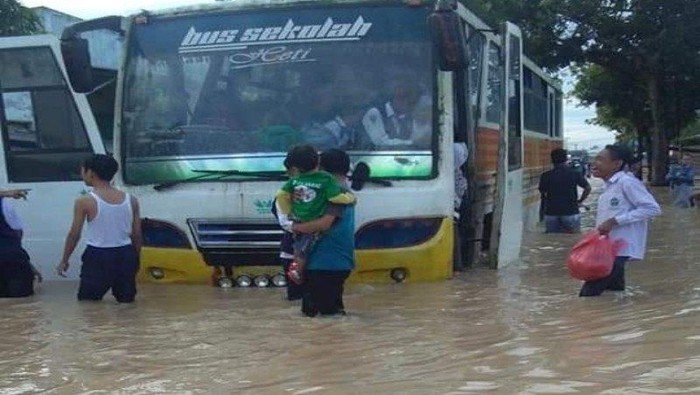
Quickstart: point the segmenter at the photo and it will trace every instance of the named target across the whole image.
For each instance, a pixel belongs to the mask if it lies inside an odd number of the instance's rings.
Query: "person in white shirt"
[[[462,257],[462,243],[463,237],[461,215],[463,200],[468,189],[468,181],[464,174],[462,167],[468,160],[469,152],[465,142],[454,142],[453,146],[454,154],[454,180],[455,184],[454,207],[454,211],[453,215],[454,221],[454,244],[453,248],[454,260],[454,269],[458,271],[463,271],[466,269]]]
[[[625,263],[629,260],[640,260],[644,258],[649,224],[650,219],[661,214],[661,210],[654,198],[640,181],[625,170],[625,166],[632,160],[631,152],[626,147],[619,145],[608,145],[596,157],[592,169],[593,175],[605,181],[605,189],[598,199],[598,208],[596,222],[598,232],[602,235],[606,235],[612,240],[622,240],[626,243],[618,253],[611,274],[604,279],[586,282],[581,289],[579,296],[585,297],[601,295],[605,290],[620,291],[625,291]]]
[[[136,293],[135,277],[139,268],[139,256],[142,244],[141,222],[138,202],[136,198],[113,187],[110,182],[118,170],[118,164],[114,158],[99,154],[85,160],[81,169],[82,178],[87,185],[93,188],[92,192],[76,200],[74,210],[74,219],[66,240],[62,259],[57,268],[58,275],[64,276],[69,267],[69,260],[81,237],[83,227],[86,223],[86,248],[83,254],[78,295],[78,300],[99,301],[110,289],[118,303],[133,303]]]
[[[387,101],[381,108],[374,107],[367,111],[362,120],[365,132],[374,147],[407,147],[413,144],[411,138],[414,133],[413,128],[413,112],[420,99],[419,89],[407,84],[396,86],[391,100]]]

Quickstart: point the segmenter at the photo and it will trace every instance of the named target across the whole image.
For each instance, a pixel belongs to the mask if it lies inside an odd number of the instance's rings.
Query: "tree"
[[[15,0],[0,0],[0,36],[13,36],[26,35],[38,33],[43,30],[42,26],[38,18],[32,11],[27,8],[23,7],[20,3]]]
[[[616,132],[618,141],[633,143],[637,146],[638,154],[646,153],[648,159],[652,157],[650,140],[653,121],[644,84],[634,73],[616,73],[596,65],[589,64],[576,70],[576,73],[579,77],[574,89],[573,94],[580,99],[584,105],[596,105],[596,117],[589,122],[597,125],[606,127]]]
[[[627,95],[614,100],[617,106],[626,107],[625,101],[635,101],[640,92],[649,104],[632,113],[624,116],[632,122],[640,109],[651,113],[652,182],[657,185],[664,184],[667,164],[668,141],[677,136],[682,128],[692,120],[694,107],[700,97],[698,68],[700,64],[700,44],[695,38],[700,28],[700,10],[694,0],[606,0],[579,2],[568,1],[570,22],[586,32],[593,40],[583,49],[585,61],[601,66],[618,79],[627,79],[630,84]],[[591,3],[596,3],[599,8],[597,15],[591,15]],[[607,105],[605,98],[598,97],[595,102]]]
[[[486,13],[489,21],[511,20],[522,25],[526,37],[525,44],[529,54],[538,62],[553,70],[572,63],[578,66],[579,77],[592,77],[588,73],[595,72],[588,66],[596,65],[618,89],[616,93],[611,89],[578,90],[586,93],[587,102],[603,107],[597,121],[608,124],[624,121],[635,126],[638,138],[643,140],[646,132],[651,146],[653,184],[662,184],[666,173],[668,144],[694,117],[693,109],[700,107],[700,40],[696,39],[700,27],[700,8],[694,0],[465,0],[465,4],[480,13]],[[645,127],[649,123],[648,133],[639,128],[642,123]],[[646,118],[640,123],[639,116]]]

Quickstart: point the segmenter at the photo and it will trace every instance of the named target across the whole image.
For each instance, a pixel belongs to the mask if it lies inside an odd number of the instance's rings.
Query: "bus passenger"
[[[413,112],[420,99],[419,89],[411,84],[398,85],[394,90],[392,98],[381,106],[371,108],[364,116],[362,121],[367,136],[375,148],[378,147],[386,147],[409,146],[412,144],[411,137],[413,133]]]
[[[311,145],[322,151],[330,149],[337,149],[346,150],[355,148],[355,142],[360,130],[363,126],[361,122],[364,114],[365,107],[359,93],[353,93],[340,96],[336,98],[336,104],[337,110],[333,119],[322,124],[314,122],[304,130],[305,138],[306,143]]]
[[[306,264],[304,290],[302,306],[302,313],[309,317],[313,317],[319,314],[324,315],[346,314],[343,300],[344,286],[346,280],[355,266],[354,255],[354,205],[346,205],[330,204],[325,214],[319,219],[304,223],[296,223],[291,227],[296,233],[314,234],[323,233],[310,253]],[[347,176],[350,165],[350,159],[344,151],[334,149],[321,153],[321,168],[333,175],[339,186],[345,189],[347,184]]]
[[[0,191],[0,195],[0,241],[0,297],[26,297],[34,294],[33,285],[34,278],[41,282],[42,276],[31,263],[28,254],[22,247],[21,242],[23,234],[22,222],[11,203],[5,196],[10,196],[16,198],[25,198],[27,190]]]
[[[139,268],[139,256],[142,244],[141,226],[138,202],[136,198],[113,187],[110,183],[119,168],[116,160],[109,156],[99,154],[85,160],[81,169],[81,174],[85,184],[94,188],[88,195],[78,198],[75,203],[73,223],[67,236],[62,259],[57,268],[58,275],[64,276],[69,267],[69,260],[80,239],[83,226],[87,220],[87,246],[83,254],[78,295],[78,300],[101,300],[109,289],[119,303],[130,303],[134,301],[136,293],[135,277]]]
[[[414,114],[412,125],[412,133],[410,139],[414,147],[418,149],[429,149],[432,142],[433,118],[432,120],[433,107],[432,98],[428,94],[421,96],[413,112]]]
[[[277,194],[278,207],[281,213],[290,216],[291,221],[306,222],[317,219],[323,216],[329,203],[346,204],[353,204],[355,200],[354,194],[342,190],[332,175],[324,171],[319,171],[319,156],[315,148],[309,145],[294,146],[289,152],[286,159],[290,169],[298,174],[287,181]],[[318,234],[296,234],[294,242],[294,257],[298,272],[295,281],[300,282],[306,260],[309,252],[318,238]],[[286,230],[290,231],[292,223],[288,221],[285,225]]]

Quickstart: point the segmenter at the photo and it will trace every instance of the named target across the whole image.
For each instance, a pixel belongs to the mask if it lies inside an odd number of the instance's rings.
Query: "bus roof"
[[[153,11],[146,11],[130,16],[153,16],[163,18],[174,17],[198,14],[204,12],[226,12],[243,10],[292,8],[302,6],[315,6],[352,4],[375,5],[392,5],[421,6],[434,4],[435,0],[327,0],[322,2],[317,0],[236,0],[232,1],[218,1],[214,3],[204,3],[199,5],[178,7]],[[561,91],[562,87],[560,82],[554,79],[526,56],[524,56],[524,65],[534,72],[557,90]],[[489,29],[488,25],[462,4],[458,3],[458,12],[464,16],[468,22],[480,29]]]
[[[144,11],[131,17],[143,15],[161,17],[173,17],[192,14],[197,14],[203,12],[221,12],[241,10],[249,10],[271,8],[290,8],[307,5],[319,6],[330,5],[357,4],[392,5],[429,5],[435,2],[431,0],[415,0],[411,1],[403,0],[327,0],[322,2],[317,0],[235,0],[233,1],[218,1],[214,3],[204,3],[199,5],[178,7],[153,11]]]

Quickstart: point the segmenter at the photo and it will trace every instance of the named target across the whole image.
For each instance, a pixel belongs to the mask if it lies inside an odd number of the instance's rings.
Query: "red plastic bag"
[[[601,279],[607,277],[611,273],[614,261],[618,253],[625,244],[623,240],[610,240],[607,236],[603,236],[595,231],[587,234],[572,248],[567,260],[567,267],[571,276],[574,278],[585,281],[592,281]]]

